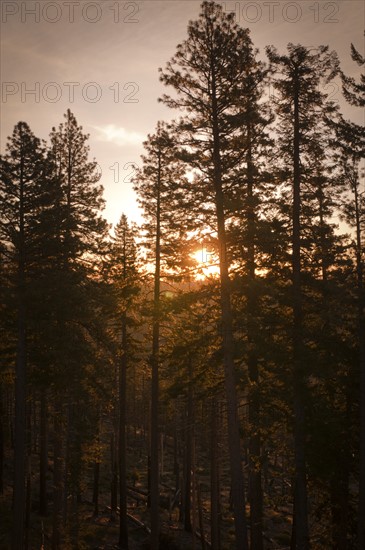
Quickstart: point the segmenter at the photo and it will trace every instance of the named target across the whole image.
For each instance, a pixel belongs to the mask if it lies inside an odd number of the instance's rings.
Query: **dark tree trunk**
[[[70,466],[71,444],[71,407],[70,398],[68,398],[66,407],[65,426],[65,436],[63,458],[63,500],[62,507],[63,527],[65,531],[68,523],[68,514],[69,516],[68,507],[68,497],[70,493],[69,481]]]
[[[192,550],[196,550],[196,533],[197,529],[196,522],[196,469],[195,444],[195,434],[193,428],[192,435],[192,477],[191,481],[192,481],[191,485],[192,493],[192,507],[191,511],[192,521]]]
[[[201,546],[202,550],[206,550],[205,533],[203,517],[203,512],[201,494],[201,488],[199,483],[196,479],[197,504],[198,508],[199,527],[201,539]]]
[[[360,200],[358,194],[358,188],[355,182],[354,188],[356,229],[356,253],[357,275],[358,297],[358,321],[359,357],[360,379],[360,457],[359,471],[360,473],[359,488],[358,528],[359,550],[365,547],[365,300],[363,282],[362,242],[361,227],[361,215]]]
[[[73,495],[72,504],[72,544],[73,548],[78,549],[79,547],[79,510],[78,503],[79,505],[78,499],[76,495]]]
[[[25,531],[24,546],[24,550],[28,550],[29,544],[30,517],[31,509],[31,456],[32,455],[28,454],[26,459],[27,465],[26,470],[27,468],[26,481],[26,491],[25,514]]]
[[[147,508],[151,509],[151,457],[149,453],[147,457],[147,485],[148,489],[147,504]],[[150,454],[150,446],[149,448],[149,452]]]
[[[151,364],[152,375],[151,392],[151,430],[150,439],[151,443],[150,452],[151,459],[150,500],[151,536],[150,545],[152,550],[158,550],[159,546],[159,345],[160,323],[160,275],[161,253],[161,152],[159,149],[158,154],[158,173],[156,185],[157,185],[156,227],[155,260],[154,297],[153,328]]]
[[[94,517],[97,517],[99,514],[99,490],[100,468],[100,464],[99,460],[94,463],[93,488],[93,496],[92,501],[94,505]]]
[[[3,396],[3,392],[1,382],[0,385],[0,495],[2,495],[4,491],[4,454],[5,450],[4,439],[4,415]]]
[[[43,389],[41,393],[40,412],[40,454],[39,458],[40,460],[39,473],[40,471],[39,480],[39,511],[40,515],[45,516],[47,513],[47,484],[46,480],[48,464],[48,449],[47,426],[47,408],[46,393]]]
[[[193,400],[192,383],[191,360],[189,357],[188,374],[189,378],[188,383],[188,396],[187,409],[185,433],[185,447],[186,451],[185,462],[185,483],[184,506],[184,529],[188,532],[192,532],[192,514],[191,507],[192,485],[191,473],[192,471],[192,458],[193,436]]]
[[[119,504],[120,508],[119,545],[122,550],[128,550],[128,537],[127,514],[127,483],[126,460],[126,394],[127,372],[127,324],[126,315],[124,312],[122,320],[122,354],[119,366]],[[126,269],[126,253],[124,247],[124,272]]]
[[[341,466],[347,471],[343,472],[339,472],[339,477],[332,479],[330,490],[332,522],[332,546],[333,550],[347,550],[348,546],[347,541],[348,513],[348,500],[349,496],[348,483],[348,464],[344,464],[341,461]]]
[[[220,499],[219,490],[219,476],[218,453],[218,446],[217,407],[217,402],[215,398],[212,398],[211,403],[211,447],[210,451],[211,455],[211,474],[210,478],[211,496],[211,516],[210,520],[211,526],[211,546],[212,550],[220,550],[221,546],[220,541],[220,522],[219,503]]]
[[[117,515],[118,497],[118,472],[117,453],[116,432],[115,428],[111,437],[111,520],[114,521]]]
[[[301,227],[300,222],[301,202],[300,179],[300,126],[299,103],[299,78],[297,74],[294,78],[294,135],[293,166],[294,170],[293,187],[293,222],[292,245],[292,280],[293,302],[293,381],[294,397],[293,401],[294,417],[294,444],[295,466],[294,501],[294,511],[295,517],[293,523],[292,550],[308,550],[309,544],[306,473],[305,448],[305,380],[303,356],[303,341],[302,332],[303,326],[301,276]]]
[[[363,318],[361,322],[361,339],[364,341],[359,345],[362,349],[361,354],[360,366],[361,370],[360,375],[360,451],[360,475],[359,500],[358,523],[358,528],[359,548],[365,548],[365,344],[364,340],[365,336],[365,323]]]
[[[26,408],[27,423],[26,444],[26,496],[25,505],[25,531],[24,550],[28,550],[29,542],[30,519],[31,509],[31,466],[32,446],[32,442],[35,438],[35,434],[32,434],[32,416],[35,415],[35,407],[31,405],[33,405],[33,399],[28,400]]]
[[[175,407],[175,415],[174,436],[174,466],[175,488],[175,493],[176,495],[179,490],[180,486],[180,476],[179,459],[178,434],[177,420],[177,416],[176,405]]]
[[[251,531],[250,529],[251,548],[258,550],[263,550],[262,515],[263,500],[262,491],[261,437],[260,432],[260,398],[258,361],[255,340],[256,331],[255,320],[258,305],[257,292],[255,286],[255,230],[256,221],[253,188],[254,181],[252,157],[251,126],[249,121],[247,128],[247,140],[248,144],[247,157],[247,265],[248,283],[247,306],[248,370],[250,383],[249,404],[249,419],[250,427],[249,450],[249,477],[250,521]]]
[[[335,469],[331,480],[330,489],[332,524],[332,542],[334,550],[347,550],[347,536],[349,505],[349,485],[351,445],[349,439],[351,408],[350,404],[351,400],[351,391],[348,387],[346,390],[346,411],[345,428],[338,443],[340,446],[338,458],[339,467]],[[319,183],[318,191],[319,213],[319,220],[321,251],[322,295],[322,310],[325,323],[325,332],[331,330],[330,324],[331,322],[329,304],[328,271],[329,264],[328,259],[328,246],[325,234],[324,195],[321,183]]]
[[[37,409],[38,411],[37,403],[36,399],[32,399],[32,403],[31,418],[32,421],[30,427],[30,431],[32,434],[32,451],[35,455],[36,454],[38,449],[38,428],[39,424],[37,416]]]
[[[214,186],[217,225],[219,246],[220,288],[221,320],[225,387],[227,406],[228,434],[228,441],[230,465],[233,508],[237,550],[248,550],[248,540],[245,509],[245,493],[243,472],[241,462],[241,451],[235,371],[234,355],[233,322],[231,304],[231,293],[229,273],[229,261],[227,255],[227,246],[222,178],[221,153],[215,78],[215,63],[213,57],[211,63],[212,85],[212,106],[213,140]]]
[[[15,372],[15,442],[14,475],[13,514],[13,529],[12,546],[13,550],[19,550],[23,548],[24,544],[25,505],[26,491],[25,485],[26,435],[26,317],[25,294],[25,241],[24,218],[24,159],[22,155],[21,161],[19,209],[19,228],[18,271],[18,286],[17,290],[18,296],[18,331],[17,350]]]
[[[54,460],[53,469],[54,467],[53,484],[53,521],[52,544],[52,550],[61,550],[62,546],[62,520],[63,498],[64,468],[63,445],[64,430],[63,413],[63,407],[60,399],[56,398],[55,402],[54,419],[54,432],[53,436],[54,440],[54,449],[53,447]]]

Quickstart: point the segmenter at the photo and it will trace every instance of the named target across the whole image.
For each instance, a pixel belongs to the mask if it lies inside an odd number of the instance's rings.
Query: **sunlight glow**
[[[192,256],[196,263],[198,269],[196,274],[196,278],[200,280],[211,277],[219,277],[219,266],[218,259],[215,253],[209,250],[204,246],[202,246],[194,252]]]

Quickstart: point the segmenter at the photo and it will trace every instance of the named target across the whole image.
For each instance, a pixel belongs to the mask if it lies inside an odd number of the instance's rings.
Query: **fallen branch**
[[[127,512],[127,517],[134,523],[143,529],[148,533],[146,534],[150,534],[151,532],[150,528],[145,524],[142,522],[137,518],[128,513]]]

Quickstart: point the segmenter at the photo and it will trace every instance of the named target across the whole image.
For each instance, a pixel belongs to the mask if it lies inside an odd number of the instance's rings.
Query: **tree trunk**
[[[193,403],[191,362],[191,358],[189,358],[188,373],[189,378],[188,381],[188,397],[186,421],[185,436],[185,446],[186,450],[185,465],[185,484],[184,507],[184,529],[188,532],[193,532],[192,521],[191,501],[192,491],[192,481],[191,477],[192,467],[193,432]]]
[[[29,542],[30,519],[31,509],[31,467],[32,445],[32,440],[35,439],[35,433],[33,438],[32,429],[32,411],[35,416],[35,409],[32,405],[33,399],[28,401],[26,408],[27,425],[26,444],[26,489],[25,512],[25,527],[24,550],[28,550]]]
[[[48,449],[47,426],[47,410],[46,391],[43,389],[41,393],[40,414],[40,453],[39,457],[40,461],[39,472],[40,472],[39,479],[39,511],[40,515],[45,516],[47,513],[47,484],[46,480],[48,463]]]
[[[351,446],[349,439],[351,408],[351,391],[349,383],[346,392],[346,418],[345,427],[339,442],[340,446],[338,460],[339,467],[334,470],[330,485],[331,511],[332,517],[332,542],[334,550],[347,550],[347,536],[349,505],[349,492],[350,458]],[[331,330],[331,325],[330,310],[328,306],[329,302],[328,273],[328,246],[325,235],[324,195],[320,178],[319,181],[318,193],[319,213],[319,223],[320,233],[321,255],[322,295],[322,310],[325,323],[323,330],[326,332]]]
[[[192,433],[192,485],[192,508],[191,512],[192,518],[192,550],[196,550],[196,533],[197,529],[196,522],[196,467],[195,444],[195,434],[193,428]]]
[[[54,460],[53,469],[54,467],[53,486],[53,522],[52,545],[52,550],[61,550],[62,546],[62,539],[61,535],[62,529],[62,515],[64,471],[63,442],[64,431],[63,420],[63,411],[62,402],[58,396],[55,401],[54,420],[54,432],[53,436],[54,440],[54,446],[53,450]]]
[[[210,520],[211,526],[211,546],[212,550],[220,550],[221,546],[220,541],[220,524],[219,503],[220,499],[219,490],[219,476],[218,453],[218,439],[217,416],[217,402],[215,398],[212,398],[211,403],[211,468],[210,484],[211,490],[211,516]]]
[[[118,493],[118,473],[117,454],[116,431],[114,428],[111,438],[111,520],[115,521],[117,515]]]
[[[13,529],[12,546],[13,550],[19,550],[23,548],[24,542],[25,500],[25,471],[26,449],[26,317],[25,294],[25,244],[24,221],[24,159],[22,156],[21,161],[19,211],[19,238],[18,279],[18,331],[17,350],[15,370],[15,446],[14,469],[13,517]]]
[[[0,381],[0,495],[3,495],[4,489],[4,446],[5,448],[4,441],[4,423],[3,419],[4,415],[3,396],[2,385]]]
[[[160,322],[160,274],[161,252],[161,200],[160,196],[161,186],[161,152],[159,149],[158,154],[158,172],[157,181],[156,232],[155,255],[154,301],[153,322],[153,334],[151,364],[152,377],[151,388],[151,448],[150,452],[151,458],[150,518],[151,518],[151,533],[150,542],[151,550],[158,550],[159,546],[159,344]]]
[[[180,478],[179,457],[178,437],[177,433],[178,431],[177,424],[177,412],[176,403],[175,405],[175,412],[174,433],[174,466],[175,488],[175,494],[177,493],[180,487]]]
[[[341,472],[339,472],[339,477],[334,477],[331,481],[330,493],[331,501],[332,527],[332,546],[333,550],[347,550],[348,546],[347,541],[348,513],[348,498],[349,494],[348,487],[348,465],[341,462]],[[342,466],[346,471],[342,472]]]
[[[365,300],[363,284],[362,242],[361,235],[361,211],[358,193],[358,188],[355,182],[354,188],[356,227],[356,253],[357,275],[358,297],[358,321],[359,357],[360,379],[360,459],[359,470],[360,474],[359,487],[358,527],[358,536],[359,550],[365,547]]]
[[[222,178],[220,135],[219,131],[214,62],[213,57],[211,61],[212,86],[213,149],[214,177],[215,200],[219,247],[220,287],[221,319],[225,387],[227,406],[228,434],[228,441],[231,477],[232,497],[237,550],[248,550],[248,541],[245,508],[245,493],[243,472],[241,462],[241,453],[236,384],[235,374],[234,355],[233,323],[231,305],[231,294],[229,274],[229,263],[227,255],[227,246]]]
[[[98,459],[94,464],[93,486],[93,496],[92,501],[94,505],[94,510],[93,514],[96,518],[99,514],[99,490],[100,468],[100,463]]]
[[[77,496],[74,493],[72,500],[72,547],[76,549],[80,548],[79,547],[79,527],[80,529],[79,520],[79,508],[78,504],[79,504]]]
[[[122,321],[122,355],[119,364],[119,504],[120,510],[119,541],[119,545],[122,550],[128,550],[128,537],[127,514],[127,483],[126,460],[126,394],[127,372],[127,324],[126,315],[124,311]],[[124,262],[126,259],[126,254],[124,249]],[[126,270],[126,262],[123,269]]]
[[[63,527],[66,533],[66,529],[68,522],[68,497],[70,492],[69,481],[70,464],[71,444],[71,407],[70,398],[68,398],[66,406],[65,425],[65,436],[63,458],[63,498],[62,507]]]
[[[295,465],[294,508],[295,519],[293,523],[292,550],[308,550],[309,542],[306,473],[305,448],[305,402],[304,398],[305,386],[304,365],[303,361],[302,314],[301,263],[301,234],[300,217],[301,207],[300,184],[300,129],[299,106],[299,77],[296,75],[294,89],[294,140],[293,163],[294,172],[293,189],[293,222],[292,245],[292,272],[293,310],[293,381],[294,397],[293,401],[294,417],[294,443]]]
[[[360,338],[364,341],[359,345],[362,349],[361,353],[360,368],[361,368],[360,375],[360,451],[360,473],[359,496],[358,527],[359,549],[364,548],[365,546],[365,344],[364,340],[365,328],[365,323],[363,318],[361,322],[361,334]]]
[[[29,546],[29,536],[30,524],[31,502],[31,455],[27,454],[26,460],[27,464],[26,469],[27,469],[26,480],[26,491],[25,514],[25,529],[24,546],[24,550],[28,550]]]
[[[256,331],[255,320],[258,305],[257,292],[255,286],[255,245],[256,221],[253,190],[254,181],[252,157],[251,126],[249,121],[247,128],[247,140],[248,144],[247,157],[247,271],[248,279],[247,312],[248,366],[248,371],[250,383],[249,402],[249,422],[250,426],[249,447],[249,475],[250,523],[251,529],[250,533],[251,547],[256,550],[263,550],[262,515],[263,498],[262,491],[261,437],[260,432],[260,398],[258,361],[255,340]]]
[[[196,479],[197,504],[198,506],[199,527],[201,539],[201,544],[202,550],[206,550],[205,535],[204,523],[203,518],[203,512],[201,496],[201,488],[199,483]]]

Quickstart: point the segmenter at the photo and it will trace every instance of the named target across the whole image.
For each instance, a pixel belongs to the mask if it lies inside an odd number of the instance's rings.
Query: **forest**
[[[268,44],[263,62],[249,34],[218,2],[203,1],[198,19],[188,22],[186,38],[158,74],[167,92],[158,100],[171,109],[171,121],[159,121],[144,143],[144,154],[132,181],[144,219],[140,225],[127,219],[128,205],[120,203],[121,221],[113,228],[103,217],[105,202],[96,161],[90,157],[89,136],[69,108],[59,126],[51,129],[48,142],[35,136],[26,121],[17,122],[0,159],[0,285],[1,289],[0,440],[0,548],[16,550],[118,549],[245,550],[365,549],[365,305],[363,250],[365,127],[346,119],[328,91],[328,83],[339,82],[343,101],[360,114],[365,105],[365,59],[356,44],[348,44],[348,56],[362,72],[359,80],[343,72],[337,53],[325,45],[316,47],[289,43],[284,52]]]

